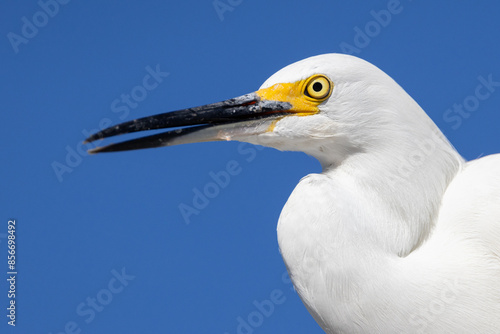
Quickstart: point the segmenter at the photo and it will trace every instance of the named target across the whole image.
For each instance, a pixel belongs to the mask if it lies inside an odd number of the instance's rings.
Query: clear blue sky
[[[377,65],[402,85],[428,113],[467,160],[500,151],[500,86],[490,85],[489,97],[477,96],[476,89],[482,80],[500,82],[500,6],[497,2],[453,1],[425,2],[411,0],[358,2],[320,0],[312,1],[217,0],[191,1],[106,2],[41,0],[4,2],[0,11],[2,112],[1,128],[0,257],[1,277],[7,277],[7,221],[15,217],[17,224],[16,328],[7,325],[8,286],[5,279],[0,280],[0,333],[207,333],[322,333],[287,281],[276,238],[276,224],[282,207],[301,176],[321,170],[317,161],[303,154],[282,152],[235,143],[209,143],[95,156],[87,156],[81,143],[88,133],[102,126],[156,113],[214,102],[256,90],[267,77],[289,63],[320,53],[349,51]],[[181,204],[192,206],[197,191],[205,191],[206,186],[212,197],[198,203],[199,211],[187,220],[180,213]],[[213,175],[229,168],[236,171],[227,183],[214,188]],[[453,109],[455,105],[465,104],[461,113]],[[156,71],[156,79],[145,76]]]

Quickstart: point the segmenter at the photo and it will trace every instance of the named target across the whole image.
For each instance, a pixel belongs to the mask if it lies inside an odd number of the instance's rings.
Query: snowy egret
[[[290,65],[274,74],[256,92],[221,102],[134,120],[104,130],[88,138],[87,142],[111,136],[145,130],[175,127],[172,131],[92,149],[91,153],[138,149],[207,141],[234,140],[272,147],[282,150],[302,151],[318,159],[322,166],[322,173],[305,176],[296,187],[282,211],[277,227],[280,250],[293,283],[305,306],[326,333],[498,333],[500,329],[500,154],[492,155],[466,163],[422,109],[399,85],[377,67],[356,57],[337,54],[328,54],[309,58]]]

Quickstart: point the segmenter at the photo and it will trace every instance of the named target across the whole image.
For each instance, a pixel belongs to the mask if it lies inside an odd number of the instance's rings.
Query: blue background
[[[276,239],[276,225],[280,211],[299,179],[309,173],[321,171],[318,162],[304,154],[262,149],[236,142],[195,144],[168,148],[91,156],[80,153],[85,133],[98,129],[102,121],[116,123],[156,113],[214,102],[256,90],[267,77],[288,64],[315,54],[346,51],[346,44],[355,47],[354,54],[372,62],[389,74],[423,107],[465,158],[472,159],[499,151],[500,87],[474,107],[469,117],[445,121],[446,110],[473,98],[480,76],[500,82],[500,6],[499,2],[455,1],[386,1],[356,2],[319,0],[287,2],[220,0],[216,4],[229,6],[218,13],[212,0],[127,2],[73,1],[63,5],[44,22],[41,5],[35,1],[4,2],[0,11],[1,107],[0,277],[7,277],[7,220],[17,219],[17,327],[7,326],[7,280],[0,279],[0,333],[238,333],[238,325],[248,323],[239,333],[323,333],[288,283]],[[195,192],[213,182],[209,172],[220,173],[233,160],[238,163],[238,173],[186,223],[178,207],[183,204],[192,206]],[[150,92],[140,88],[148,67],[170,73]],[[21,36],[23,25],[35,18],[41,27],[21,44],[10,43],[9,32]],[[123,101],[111,108],[115,100],[133,91],[141,100],[126,115]],[[381,25],[374,15],[394,5],[397,11]],[[262,314],[255,305],[270,299],[273,293],[281,298]],[[129,275],[126,287],[112,277],[123,270]],[[99,313],[86,304],[94,297],[102,302]],[[364,39],[358,35],[360,30],[369,33]]]

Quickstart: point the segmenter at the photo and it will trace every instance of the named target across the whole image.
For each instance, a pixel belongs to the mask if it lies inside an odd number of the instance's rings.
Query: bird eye
[[[319,100],[324,99],[330,95],[331,89],[331,84],[329,79],[324,76],[315,76],[310,78],[306,85],[305,91],[305,95],[311,98]]]

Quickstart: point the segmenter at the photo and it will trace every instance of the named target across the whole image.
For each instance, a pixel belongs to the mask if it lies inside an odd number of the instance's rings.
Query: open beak
[[[292,105],[288,102],[267,100],[262,98],[256,93],[248,94],[217,103],[165,113],[133,120],[110,127],[94,134],[84,141],[88,143],[108,137],[141,131],[168,128],[178,128],[157,134],[100,147],[89,150],[91,154],[95,153],[121,151],[168,146],[188,143],[212,141],[229,140],[234,137],[263,133],[268,130],[274,120],[290,112]]]

